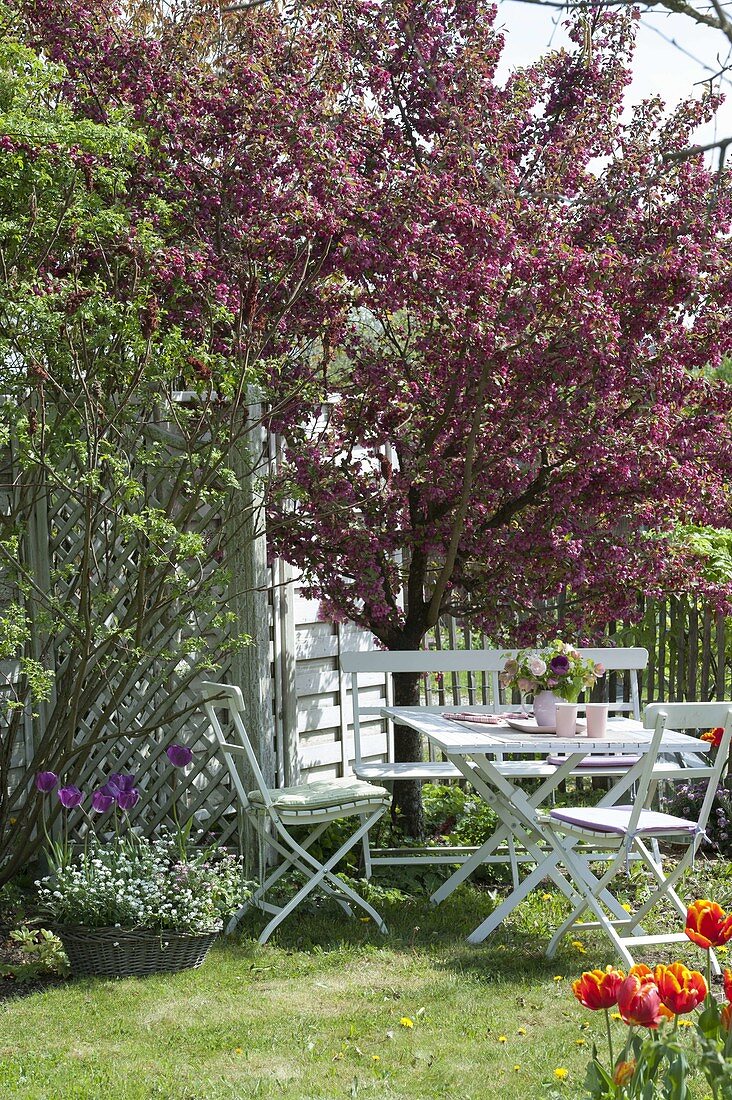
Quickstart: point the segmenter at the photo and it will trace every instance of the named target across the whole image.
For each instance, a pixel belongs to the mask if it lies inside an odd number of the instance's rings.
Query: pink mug
[[[605,703],[587,703],[586,707],[587,738],[605,738],[607,735],[607,723],[608,719],[609,705]]]
[[[556,735],[559,737],[572,737],[576,735],[577,731],[577,705],[566,703],[556,703]]]

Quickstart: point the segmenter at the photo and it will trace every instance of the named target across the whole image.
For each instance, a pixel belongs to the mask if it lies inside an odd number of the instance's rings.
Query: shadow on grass
[[[427,897],[408,895],[374,902],[388,924],[388,935],[382,936],[370,921],[349,918],[333,903],[326,900],[320,905],[310,904],[305,912],[297,911],[275,931],[269,943],[282,951],[327,953],[350,948],[356,951],[382,951],[387,954],[422,956],[438,967],[472,974],[489,983],[523,980],[530,969],[532,980],[539,980],[556,974],[558,965],[571,962],[572,972],[579,972],[577,951],[561,951],[555,959],[548,960],[544,953],[553,929],[566,913],[562,895],[536,894],[521,906],[519,921],[511,920],[500,927],[483,944],[475,946],[467,943],[468,934],[489,915],[502,898],[499,893],[464,885],[439,906],[432,906]],[[233,941],[248,958],[259,959],[268,949],[253,942],[264,925],[264,914],[253,911],[245,915]]]

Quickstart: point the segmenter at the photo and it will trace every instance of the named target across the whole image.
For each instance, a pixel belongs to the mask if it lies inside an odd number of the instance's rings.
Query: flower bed
[[[702,1073],[715,1100],[732,1097],[732,969],[724,971],[724,990],[727,1002],[720,1006],[711,992],[711,948],[725,946],[732,937],[732,914],[726,915],[719,905],[705,899],[694,902],[687,912],[686,933],[690,940],[707,952],[706,976],[678,962],[652,969],[642,964],[632,966],[628,975],[612,967],[583,973],[573,985],[573,992],[584,1008],[605,1013],[609,1060],[605,1066],[595,1050],[587,1072],[584,1095],[590,1100],[686,1100],[690,1095],[686,1082],[693,1072]],[[618,1008],[612,1015],[628,1026],[619,1053],[614,1045],[610,1009]],[[679,1028],[686,1023],[692,1035],[683,1042]],[[700,1008],[698,1016],[681,1021]]]

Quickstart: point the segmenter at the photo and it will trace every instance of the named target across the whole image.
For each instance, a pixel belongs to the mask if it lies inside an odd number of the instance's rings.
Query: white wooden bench
[[[381,708],[394,700],[391,678],[395,673],[442,674],[456,674],[465,678],[468,684],[462,685],[457,700],[450,702],[451,688],[443,685],[445,701],[437,704],[429,697],[437,692],[426,693],[425,709],[438,713],[454,711],[469,707],[478,712],[497,713],[516,709],[514,704],[506,703],[500,687],[499,676],[508,657],[515,654],[515,650],[433,650],[429,651],[387,651],[343,652],[340,656],[341,670],[350,675],[354,733],[354,772],[359,778],[375,780],[418,779],[426,781],[454,778],[460,774],[447,762],[429,761],[403,763],[394,761],[393,728],[387,728],[383,755],[385,759],[378,761],[363,760],[361,731],[364,721],[380,715]],[[621,672],[629,674],[629,702],[609,700],[611,713],[629,713],[639,721],[641,714],[638,674],[648,664],[648,650],[635,648],[597,648],[579,649],[581,654],[603,664],[608,673]],[[362,705],[358,676],[374,674],[385,677],[384,698],[376,705]]]
[[[477,712],[492,713],[515,710],[515,704],[505,702],[498,678],[507,660],[516,650],[445,650],[341,652],[340,658],[341,671],[350,675],[354,734],[353,771],[359,778],[378,783],[405,780],[438,783],[462,778],[457,769],[449,761],[429,760],[409,762],[395,762],[393,728],[390,723],[377,739],[370,737],[368,758],[364,760],[363,725],[381,720],[381,709],[393,702],[392,676],[397,673],[417,673],[421,675],[442,675],[443,683],[438,689],[428,684],[422,691],[425,709],[437,713],[461,710],[468,706]],[[648,663],[648,650],[635,648],[590,648],[578,650],[581,654],[603,664],[607,671],[628,674],[630,701],[608,700],[611,713],[629,713],[639,721],[641,716],[639,682],[639,673]],[[430,847],[422,848],[364,850],[367,874],[372,864],[453,864],[466,860],[475,848]],[[529,779],[546,778],[554,773],[554,766],[539,760],[518,759],[504,761],[499,767],[508,775]],[[374,677],[383,678],[383,698],[362,705],[360,677],[368,680],[370,689],[374,689]],[[489,862],[510,862],[516,877],[516,854],[496,853]],[[623,774],[627,767],[602,769],[603,776]],[[577,769],[572,774],[586,777],[591,774],[589,769]]]

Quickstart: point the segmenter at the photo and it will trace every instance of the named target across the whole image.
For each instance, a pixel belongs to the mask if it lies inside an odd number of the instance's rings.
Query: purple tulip
[[[132,790],[135,785],[135,777],[128,774],[120,773],[112,773],[105,784],[100,788],[103,793],[111,796],[116,799],[121,792],[127,792]]]
[[[128,811],[136,805],[140,798],[139,789],[133,788],[130,790],[120,791],[117,797],[117,803],[120,809],[124,811]]]
[[[173,744],[166,749],[166,753],[170,761],[175,767],[182,768],[191,763],[193,756],[191,749],[186,746],[178,744]]]
[[[62,806],[66,809],[70,809],[76,807],[83,801],[84,795],[82,791],[74,785],[70,785],[59,789],[57,793]]]
[[[102,789],[97,789],[92,795],[91,804],[92,810],[101,813],[107,812],[111,808],[115,801],[115,796],[106,792]]]
[[[36,774],[35,779],[36,788],[43,793],[49,793],[58,784],[58,777],[53,771],[43,771]]]
[[[563,654],[558,654],[550,661],[550,669],[557,675],[564,675],[568,673],[570,663],[568,657]]]

